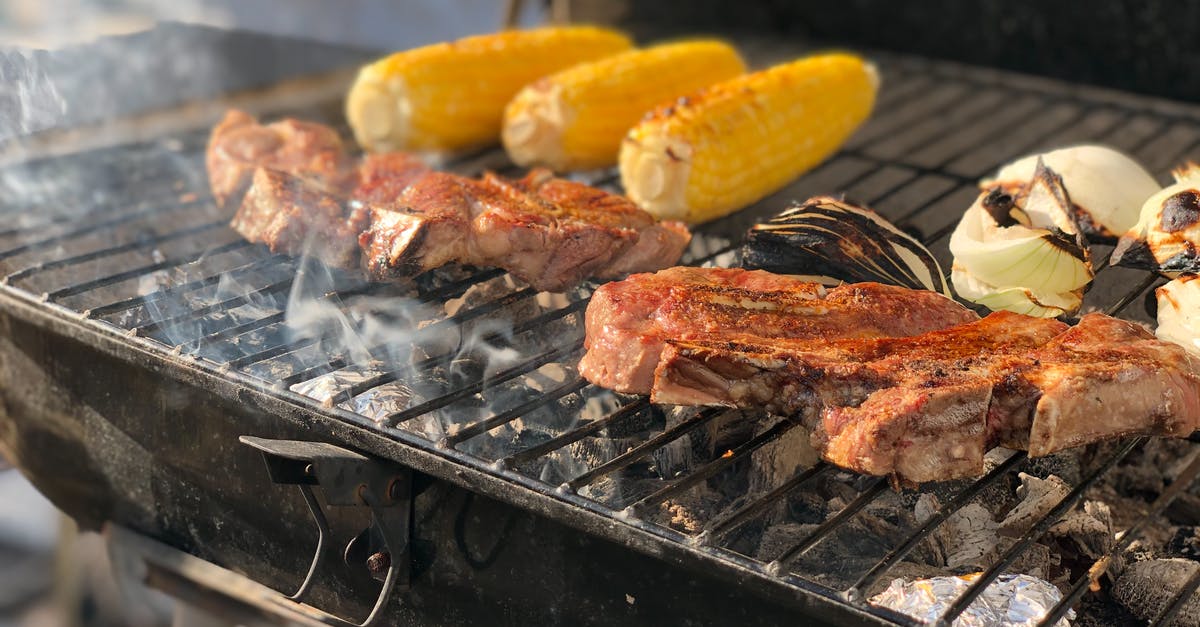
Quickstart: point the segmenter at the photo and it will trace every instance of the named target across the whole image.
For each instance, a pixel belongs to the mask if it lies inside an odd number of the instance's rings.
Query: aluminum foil
[[[1061,593],[1055,586],[1041,579],[1026,575],[1001,575],[952,623],[956,627],[1034,627],[1061,599]],[[980,575],[976,574],[953,577],[939,577],[909,581],[894,579],[888,588],[871,599],[871,603],[897,611],[930,623],[935,622],[950,606]],[[1075,617],[1073,609],[1055,627],[1069,627],[1069,620]]]
[[[407,387],[397,382],[375,387],[353,398],[339,404],[340,408],[354,412],[376,421],[382,421],[389,415],[407,408],[413,398],[413,394]],[[325,374],[310,380],[295,384],[290,387],[291,391],[307,396],[323,403],[330,403],[335,396],[354,385],[375,377],[383,372],[382,364],[377,363],[367,366],[353,366]]]

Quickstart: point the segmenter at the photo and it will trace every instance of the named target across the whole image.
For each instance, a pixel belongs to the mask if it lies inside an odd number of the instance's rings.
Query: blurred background
[[[229,90],[250,88],[285,77],[358,65],[377,51],[399,49],[497,29],[508,13],[508,2],[489,0],[0,0],[0,142],[50,128],[102,121],[119,113],[163,107]],[[698,32],[765,35],[839,46],[896,50],[1200,102],[1200,0],[1170,2],[1163,0],[1047,3],[1030,0],[883,2],[874,0],[719,2],[715,0],[632,2],[589,0],[566,3],[522,2],[517,23],[534,25],[565,6],[572,20],[619,22],[644,40]],[[125,585],[112,576],[99,536],[79,533],[0,456],[0,627],[76,625],[157,625],[171,622],[168,600]],[[233,30],[272,34],[276,39],[228,34]]]

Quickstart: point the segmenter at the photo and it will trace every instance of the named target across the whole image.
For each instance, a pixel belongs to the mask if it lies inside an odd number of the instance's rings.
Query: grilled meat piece
[[[541,291],[560,291],[588,277],[610,278],[627,272],[656,269],[676,262],[690,238],[689,232],[679,223],[658,223],[626,199],[584,185],[554,178],[547,170],[535,170],[516,182],[488,173],[479,181],[439,172],[426,173],[413,181],[394,204],[371,206],[371,226],[360,238],[367,274],[375,280],[390,280],[410,276],[451,262],[502,267]]]
[[[845,285],[831,289],[793,277],[739,269],[675,267],[653,274],[641,274],[597,288],[586,312],[586,353],[580,363],[580,373],[592,383],[623,392],[649,394],[654,380],[654,373],[667,341],[706,337],[708,341],[762,343],[764,338],[811,339],[893,337],[919,334],[977,320],[976,314],[940,294],[872,283]]]
[[[1074,329],[1055,321],[999,311],[978,322],[912,337],[866,340],[731,342],[708,338],[669,342],[656,373],[652,400],[677,404],[714,404],[798,414],[813,426],[813,445],[827,461],[849,469],[915,483],[981,474],[983,453],[996,444],[1028,450],[1033,457],[1092,442],[1132,434],[1185,436],[1200,427],[1200,361],[1178,346],[1157,340],[1137,325],[1099,314],[1089,314]]]
[[[361,207],[348,205],[340,195],[327,191],[318,183],[284,172],[261,167],[255,169],[250,186],[230,226],[249,241],[267,244],[272,252],[298,255],[309,253],[329,265],[346,268],[358,268],[360,254],[357,237],[366,227],[367,211]]]
[[[1026,446],[1031,456],[1040,456],[1075,446],[1126,435],[1147,435],[1185,437],[1200,428],[1200,360],[1178,345],[1159,340],[1139,325],[1099,314],[1088,314],[1074,327],[1030,355],[1034,363],[1019,375],[1039,392]]]
[[[341,140],[336,131],[324,125],[289,118],[266,125],[259,124],[255,118],[241,111],[231,109],[212,131],[206,154],[206,163],[212,192],[220,206],[235,205],[239,203],[256,169],[262,167],[278,170],[312,180],[329,189],[342,190],[354,184],[353,162],[346,154]]]
[[[410,183],[421,176],[431,171],[430,166],[413,154],[399,152],[391,153],[373,153],[364,155],[357,169],[358,181],[351,194],[352,199],[366,205],[377,204],[382,205],[395,202]]]
[[[657,372],[651,398],[656,402],[679,404],[716,404],[802,415],[813,428],[813,445],[827,461],[867,474],[896,476],[912,482],[947,479],[978,474],[992,439],[990,408],[995,370],[1012,357],[1019,357],[1051,340],[1067,327],[1053,319],[1037,319],[1000,311],[978,321],[916,336],[898,338],[758,341],[758,345],[707,339],[669,342]]]

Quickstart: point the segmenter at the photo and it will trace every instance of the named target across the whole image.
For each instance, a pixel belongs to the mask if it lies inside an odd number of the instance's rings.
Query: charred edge
[[[1160,220],[1160,227],[1164,232],[1171,233],[1186,230],[1200,223],[1200,195],[1194,190],[1186,190],[1171,196],[1164,201]]]
[[[1069,254],[1082,262],[1087,263],[1090,259],[1087,248],[1081,245],[1078,234],[1070,234],[1056,227],[1049,230],[1048,234],[1041,238],[1051,245]]]
[[[982,201],[982,207],[1000,227],[1008,227],[1020,224],[1012,215],[1012,211],[1015,207],[1015,197],[1000,187],[995,187],[990,190]]]
[[[1095,222],[1093,216],[1082,207],[1072,202],[1071,207],[1074,220],[1088,241],[1093,243],[1110,244],[1116,242],[1119,236],[1113,233],[1103,226]]]
[[[1158,269],[1169,272],[1200,272],[1200,251],[1197,250],[1196,244],[1190,241],[1184,242],[1185,250],[1159,263]]]
[[[1118,245],[1110,258],[1110,262],[1120,266],[1144,269],[1157,269],[1159,265],[1147,243],[1143,240],[1123,238]]]

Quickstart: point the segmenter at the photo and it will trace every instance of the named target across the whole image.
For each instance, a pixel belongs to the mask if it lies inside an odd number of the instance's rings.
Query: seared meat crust
[[[580,373],[593,383],[625,393],[651,393],[655,370],[668,340],[706,339],[725,342],[770,343],[784,338],[803,339],[892,337],[918,334],[977,320],[975,313],[937,293],[869,283],[846,285],[832,289],[784,275],[737,269],[675,267],[652,274],[640,274],[597,288],[586,313],[586,353],[580,364]]]

